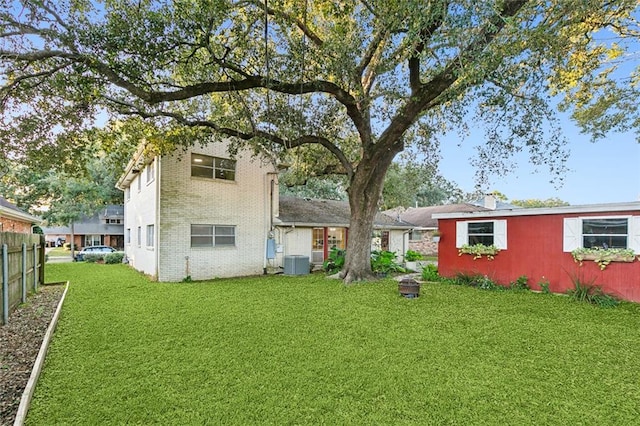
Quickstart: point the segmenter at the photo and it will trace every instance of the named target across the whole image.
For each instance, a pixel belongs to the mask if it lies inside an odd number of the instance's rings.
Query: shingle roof
[[[5,215],[19,219],[25,221],[38,224],[41,223],[41,219],[32,215],[16,206],[0,195],[0,212],[4,212]]]
[[[450,204],[425,207],[409,208],[403,212],[400,212],[398,218],[403,221],[415,224],[417,226],[427,228],[437,228],[438,224],[437,219],[432,219],[432,214],[439,213],[450,213],[467,212],[486,211],[490,209],[470,203],[461,203],[459,204]]]
[[[350,208],[348,202],[344,201],[314,199],[306,198],[299,198],[287,196],[280,196],[279,201],[279,214],[278,219],[283,224],[291,224],[311,226],[349,226],[350,218]],[[383,213],[378,213],[374,221],[374,227],[393,227],[409,229],[413,228],[413,224],[407,223],[393,218]]]

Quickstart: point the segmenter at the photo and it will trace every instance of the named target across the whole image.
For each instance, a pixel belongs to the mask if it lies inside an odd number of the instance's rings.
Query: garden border
[[[14,422],[14,426],[23,426],[33,394],[43,366],[47,350],[58,320],[69,286],[69,281],[66,281],[66,285],[55,312],[45,334],[44,338],[36,359],[30,376],[22,396]],[[46,283],[49,284],[60,284],[58,283]]]

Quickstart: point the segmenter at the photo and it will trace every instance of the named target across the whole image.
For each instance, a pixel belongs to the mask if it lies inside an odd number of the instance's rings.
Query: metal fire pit
[[[400,295],[406,298],[415,298],[419,297],[420,289],[420,284],[415,280],[411,278],[405,278],[398,282],[398,288]]]

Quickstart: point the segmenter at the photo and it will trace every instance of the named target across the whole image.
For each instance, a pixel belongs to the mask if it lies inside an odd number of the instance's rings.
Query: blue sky
[[[564,120],[563,131],[569,142],[570,155],[567,164],[569,170],[565,176],[564,183],[559,189],[551,182],[548,170],[540,169],[538,173],[534,173],[534,168],[525,156],[518,158],[517,168],[505,177],[491,176],[488,190],[498,190],[512,200],[559,198],[574,205],[640,201],[640,144],[633,133],[623,134],[611,134],[606,138],[593,143],[589,135],[581,134],[569,120]],[[470,164],[470,160],[475,154],[474,145],[483,142],[484,131],[480,130],[475,138],[471,136],[461,141],[452,136],[442,141],[441,150],[440,172],[446,178],[454,182],[466,193],[475,190],[475,169]]]

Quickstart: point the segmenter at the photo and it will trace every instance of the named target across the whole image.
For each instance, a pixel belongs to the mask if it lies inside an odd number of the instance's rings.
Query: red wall
[[[584,261],[582,267],[575,263],[571,254],[563,251],[563,219],[567,217],[604,216],[608,214],[583,214],[498,217],[484,218],[474,216],[472,220],[507,219],[507,249],[499,252],[493,260],[481,259],[473,260],[473,256],[466,254],[459,256],[456,246],[456,221],[472,219],[439,219],[437,224],[442,234],[438,250],[438,267],[440,275],[453,278],[458,272],[484,274],[499,284],[506,285],[523,275],[528,276],[530,288],[540,290],[539,282],[546,279],[550,284],[549,289],[554,292],[564,293],[568,289],[573,288],[572,277],[580,277],[583,282],[594,280],[596,285],[600,285],[606,293],[612,294],[626,300],[640,302],[640,260],[632,263],[612,262],[602,271],[594,261]],[[623,213],[626,214],[639,215],[640,211]],[[611,212],[612,216],[621,214]]]

